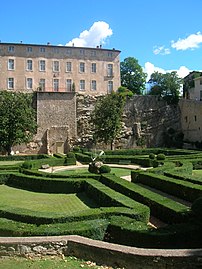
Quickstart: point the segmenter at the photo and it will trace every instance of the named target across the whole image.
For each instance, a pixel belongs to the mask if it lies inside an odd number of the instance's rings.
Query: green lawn
[[[18,208],[40,212],[49,213],[49,212],[53,213],[70,214],[91,208],[92,207],[96,207],[96,204],[91,200],[83,193],[73,194],[56,194],[40,193],[27,191],[6,186],[7,185],[0,185],[0,209],[11,208]]]
[[[65,257],[61,258],[57,257],[48,257],[40,258],[28,259],[17,257],[14,258],[8,257],[4,258],[0,258],[0,269],[28,269],[26,268],[33,269],[65,269],[63,268],[70,269],[81,269],[81,268],[85,269],[89,268],[96,269],[103,268],[101,269],[109,268],[114,269],[111,267],[106,267],[96,266],[96,264],[92,262],[88,262],[81,260],[78,259],[74,257]]]
[[[198,177],[202,177],[202,170],[193,170],[192,172],[193,176]]]
[[[73,175],[82,174],[80,173],[85,174],[91,174],[88,172],[88,168],[76,168],[78,169],[70,170],[66,170],[54,172],[56,173],[66,175]],[[120,177],[130,175],[131,171],[130,169],[119,168],[115,168],[111,167],[111,173],[113,173],[117,176]]]

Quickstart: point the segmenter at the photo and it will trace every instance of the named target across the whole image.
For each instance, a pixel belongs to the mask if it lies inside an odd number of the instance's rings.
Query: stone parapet
[[[28,256],[59,255],[70,255],[79,258],[96,262],[98,264],[104,264],[110,266],[128,269],[155,269],[197,269],[202,268],[202,249],[148,249],[131,247],[104,242],[90,239],[79,236],[69,235],[71,236],[29,237],[18,237],[14,238],[8,237],[0,237],[0,256]]]

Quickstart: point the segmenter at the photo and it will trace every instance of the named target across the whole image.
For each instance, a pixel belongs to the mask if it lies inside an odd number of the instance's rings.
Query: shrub
[[[165,160],[165,154],[161,153],[160,152],[157,156],[157,160]]]
[[[154,160],[155,158],[155,154],[154,153],[150,153],[149,156],[150,159]]]
[[[202,196],[200,197],[194,201],[191,208],[193,213],[194,213],[195,217],[200,220],[202,221]]]
[[[67,158],[75,158],[75,153],[73,152],[68,152],[67,154]]]
[[[21,166],[22,168],[27,169],[31,169],[32,167],[32,162],[28,161],[25,161]]]
[[[110,173],[111,172],[111,168],[107,165],[103,165],[99,168],[99,172],[102,174],[103,173]]]

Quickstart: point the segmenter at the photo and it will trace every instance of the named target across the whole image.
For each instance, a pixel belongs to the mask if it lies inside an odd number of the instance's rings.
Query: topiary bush
[[[101,174],[106,173],[110,173],[111,172],[111,168],[107,165],[102,165],[99,169],[99,171]]]
[[[155,154],[154,153],[150,153],[149,156],[150,159],[154,160],[155,158]]]
[[[165,154],[161,153],[157,154],[157,160],[165,160]]]
[[[30,161],[25,161],[21,166],[22,168],[27,169],[32,169],[32,162]]]

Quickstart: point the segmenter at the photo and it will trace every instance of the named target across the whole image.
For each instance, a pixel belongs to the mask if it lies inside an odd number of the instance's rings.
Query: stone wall
[[[182,131],[184,134],[184,140],[188,142],[202,142],[202,116],[201,118],[202,112],[202,102],[198,100],[199,101],[195,100],[182,99],[179,103],[180,108],[181,112],[181,117]]]
[[[45,153],[56,152],[55,142],[59,141],[64,143],[64,153],[66,153],[68,148],[67,143],[67,138],[75,138],[77,133],[76,126],[76,94],[72,93],[44,92],[37,92],[36,95],[37,121],[38,126],[37,133],[34,140],[37,145],[38,149],[38,153]],[[55,130],[58,130],[57,135]]]
[[[121,133],[118,139],[115,144],[115,148],[119,148],[121,147],[128,148],[132,148],[138,146],[145,146],[152,147],[163,146],[163,134],[167,129],[171,127],[176,130],[181,130],[181,119],[180,110],[178,106],[171,106],[167,105],[165,101],[159,101],[158,97],[152,96],[135,96],[132,98],[127,100],[123,114],[122,129]],[[92,146],[92,131],[91,126],[89,123],[91,113],[94,108],[97,98],[102,98],[101,96],[97,97],[87,96],[77,96],[77,127],[78,141],[81,145],[88,146]]]
[[[78,258],[92,261],[98,264],[103,264],[110,266],[129,269],[133,268],[140,269],[144,268],[145,269],[196,269],[201,268],[202,264],[202,249],[149,249],[130,247],[94,240],[78,236],[55,236],[49,237],[17,237],[13,238],[5,237],[0,237],[0,256],[13,256],[34,257],[38,257],[46,255],[59,255],[63,257],[65,255],[74,256]]]

